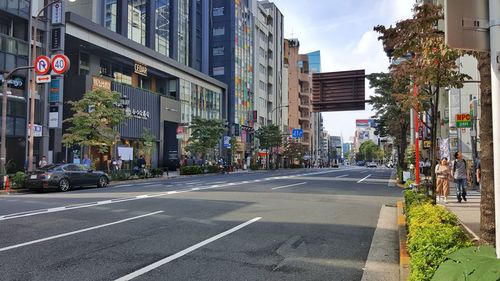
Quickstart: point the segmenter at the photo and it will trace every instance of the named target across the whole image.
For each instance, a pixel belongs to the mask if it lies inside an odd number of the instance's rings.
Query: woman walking
[[[443,201],[445,203],[447,202],[447,198],[449,194],[449,183],[451,176],[452,178],[451,171],[451,170],[448,164],[447,158],[443,158],[438,166],[437,164],[435,170],[437,177],[436,186],[436,190],[437,202]]]

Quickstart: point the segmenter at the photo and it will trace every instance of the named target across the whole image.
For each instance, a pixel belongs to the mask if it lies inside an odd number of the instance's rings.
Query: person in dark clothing
[[[136,163],[139,170],[141,174],[145,174],[144,173],[146,166],[146,162],[143,156],[144,155],[140,155],[139,160],[138,158]]]

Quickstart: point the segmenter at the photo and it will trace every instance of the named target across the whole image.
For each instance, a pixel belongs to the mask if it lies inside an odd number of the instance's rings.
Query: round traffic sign
[[[52,69],[54,73],[59,74],[63,74],[68,70],[70,66],[70,62],[68,57],[62,54],[56,54],[52,59]]]
[[[40,75],[44,75],[47,74],[50,70],[51,63],[51,59],[49,57],[41,55],[36,58],[34,68],[35,66],[35,72]]]

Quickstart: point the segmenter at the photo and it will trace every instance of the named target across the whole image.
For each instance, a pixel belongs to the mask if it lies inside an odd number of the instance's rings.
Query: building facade
[[[63,76],[52,75],[52,82],[44,87],[39,86],[41,104],[46,103],[47,111],[37,110],[37,122],[44,123],[43,137],[35,141],[35,158],[47,155],[50,162],[77,161],[82,157],[80,148],[61,146],[62,135],[68,125],[62,121],[73,115],[67,102],[81,99],[85,92],[98,88],[120,92],[127,119],[119,129],[120,134],[109,153],[102,155],[95,153],[93,157],[97,169],[109,169],[111,161],[120,155],[131,168],[136,157],[147,152],[142,141],[147,134],[154,139],[154,145],[147,161],[154,167],[177,167],[189,137],[188,123],[196,116],[213,119],[226,119],[227,97],[227,86],[208,75],[208,2],[183,0],[127,1],[122,0],[106,1],[81,0],[76,2],[63,1],[64,15],[59,23],[53,24],[51,8],[47,10],[48,21],[38,27],[43,48],[36,53],[50,55],[65,53],[71,61],[71,69]],[[43,6],[43,1],[33,1],[33,15]],[[62,35],[54,40],[54,34]]]

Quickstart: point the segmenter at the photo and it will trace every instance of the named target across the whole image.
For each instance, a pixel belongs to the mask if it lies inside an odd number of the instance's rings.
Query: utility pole
[[[490,44],[491,68],[491,81],[492,103],[492,118],[493,136],[494,182],[495,204],[496,255],[500,260],[500,95],[500,61],[499,63],[500,55],[500,0],[489,0]]]

